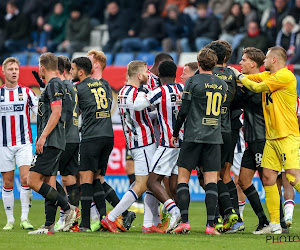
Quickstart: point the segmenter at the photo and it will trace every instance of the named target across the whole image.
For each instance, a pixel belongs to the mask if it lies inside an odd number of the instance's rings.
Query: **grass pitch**
[[[190,214],[189,218],[191,225],[191,233],[187,235],[153,234],[142,234],[141,232],[143,215],[138,214],[130,231],[126,233],[115,234],[108,232],[80,233],[57,233],[54,235],[28,235],[27,231],[20,229],[19,225],[20,221],[20,201],[16,200],[14,212],[16,221],[15,228],[11,231],[6,231],[2,230],[6,223],[6,217],[3,208],[3,204],[0,204],[0,249],[7,249],[79,249],[83,250],[96,249],[196,249],[289,249],[300,249],[300,242],[273,244],[271,239],[266,243],[266,235],[254,235],[251,233],[254,229],[258,221],[248,202],[244,212],[244,217],[246,225],[246,231],[234,234],[223,234],[219,236],[208,236],[204,234],[206,218],[206,212],[204,202],[192,202],[190,206]],[[44,202],[40,200],[34,200],[29,216],[31,222],[36,229],[44,223]],[[300,207],[296,203],[294,215],[294,222],[293,226],[290,230],[290,236],[300,236]],[[275,239],[280,236],[274,236]]]

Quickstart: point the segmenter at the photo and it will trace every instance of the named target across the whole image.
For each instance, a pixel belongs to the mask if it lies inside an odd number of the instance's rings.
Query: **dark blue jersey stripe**
[[[23,115],[20,115],[20,125],[21,139],[21,144],[26,144],[25,139],[24,123],[24,119]]]
[[[151,104],[155,102],[156,100],[162,96],[162,92],[159,92],[159,93],[154,96],[154,97],[150,99],[150,102]]]
[[[125,95],[128,96],[128,95],[133,88],[133,86],[129,86],[129,89],[126,91]]]
[[[146,118],[144,110],[140,113],[142,114],[142,118],[147,127],[151,130],[150,126],[151,126],[148,122]],[[151,144],[152,143],[156,140],[154,140],[154,137],[151,131],[151,136],[152,140]]]
[[[161,146],[165,146],[164,131],[162,128],[161,132],[162,136],[160,137],[162,138],[161,141]],[[160,113],[161,112],[156,113],[158,114],[159,124],[160,122],[161,127],[164,127],[162,126],[163,122],[162,124],[162,119]]]
[[[6,117],[4,116],[2,116],[2,125],[3,141],[3,146],[7,146],[7,136],[6,121]]]
[[[172,87],[168,84],[165,86],[167,86],[170,93],[173,93],[173,91]]]
[[[1,88],[0,102],[4,102],[5,100],[4,88]]]
[[[177,87],[180,92],[183,92],[182,86],[180,84],[176,84]]]

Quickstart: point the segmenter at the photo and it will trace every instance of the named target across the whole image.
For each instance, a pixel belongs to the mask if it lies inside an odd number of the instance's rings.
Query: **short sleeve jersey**
[[[62,111],[61,116],[56,126],[48,136],[47,135],[46,141],[44,146],[51,146],[63,150],[65,149],[66,140],[65,131],[66,113],[66,109],[64,104],[65,98],[65,92],[62,85],[62,81],[56,77],[50,80],[47,84],[39,99],[38,107],[37,126],[37,138],[39,139],[43,131],[47,124],[51,114],[51,103],[61,100],[62,102]]]
[[[267,71],[257,74],[252,75],[248,75],[247,78],[253,81],[258,82],[264,82],[268,87],[270,91],[262,93],[262,102],[265,121],[266,133],[266,139],[275,139],[287,137],[289,135],[299,136],[299,128],[297,118],[297,93],[296,89],[297,83],[296,79],[293,73],[285,67],[279,70],[275,73],[271,74]]]
[[[166,147],[171,147],[171,143],[170,143],[175,125],[178,113],[180,109],[181,105],[181,96],[184,87],[183,84],[177,84],[167,84],[161,87],[156,88],[155,90],[148,93],[145,97],[150,103],[152,105],[157,107],[158,118],[160,129],[160,145]],[[183,135],[181,130],[179,136],[182,142]]]
[[[81,112],[82,116],[82,128],[81,133],[82,137],[82,141],[89,140],[96,138],[103,137],[114,137],[112,125],[111,115],[112,95],[111,91],[108,87],[108,83],[103,79],[98,80],[90,77],[88,77],[76,85],[78,97],[79,108]]]
[[[66,143],[78,143],[80,142],[78,125],[78,117],[79,111],[78,102],[78,98],[76,86],[70,81],[68,80],[63,80],[63,85],[66,90],[65,89],[66,95],[66,101],[68,101],[67,113],[66,126]]]
[[[188,79],[185,85],[182,97],[182,99],[191,100],[190,108],[184,126],[184,141],[213,144],[222,144],[223,142],[221,134],[221,109],[226,97],[227,84],[217,76],[209,74],[197,74]]]
[[[224,81],[228,86],[226,101],[223,103],[221,117],[221,126],[222,132],[227,132],[227,133],[231,132],[231,123],[230,112],[229,108],[232,101],[234,97],[235,90],[237,85],[236,83],[236,79],[233,71],[230,69],[226,67],[218,67],[216,66],[213,70],[213,74],[217,76]]]

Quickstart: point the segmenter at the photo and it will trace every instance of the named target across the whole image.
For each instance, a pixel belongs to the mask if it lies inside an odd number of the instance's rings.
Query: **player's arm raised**
[[[140,87],[139,90],[138,94],[134,102],[134,110],[137,111],[141,111],[148,107],[153,106],[159,103],[161,99],[162,95],[159,87],[156,90],[146,93],[144,88]]]

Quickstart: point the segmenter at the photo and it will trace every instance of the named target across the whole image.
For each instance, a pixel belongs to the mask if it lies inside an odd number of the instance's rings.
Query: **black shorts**
[[[220,171],[221,167],[221,146],[218,144],[211,144],[199,143],[189,142],[183,141],[182,145],[177,163],[178,166],[185,168],[189,170],[194,170],[199,163],[201,158],[201,165],[203,168],[203,172],[216,171]]]
[[[224,168],[226,162],[233,163],[234,151],[234,147],[232,147],[232,137],[231,133],[222,133],[223,143],[222,145],[221,143],[221,168]]]
[[[110,137],[100,137],[102,138],[97,138],[92,140],[81,142],[80,149],[80,158],[79,171],[89,171],[96,172],[100,169],[100,175],[105,176],[108,161],[109,157],[114,145],[114,138]]]
[[[62,152],[62,150],[54,147],[48,146],[43,148],[43,152],[44,153],[40,154],[35,153],[31,166],[30,171],[36,172],[41,174],[45,176],[56,176],[57,174],[59,163],[59,159]]]
[[[65,149],[64,153],[63,151],[62,153],[59,160],[59,169],[61,176],[76,175],[78,172],[78,161],[79,147],[79,143],[67,143]]]
[[[261,168],[261,162],[264,148],[265,144],[265,141],[260,141],[258,142],[254,142],[248,143],[243,155],[242,159],[241,166],[242,167],[254,170],[254,171],[262,169]]]

